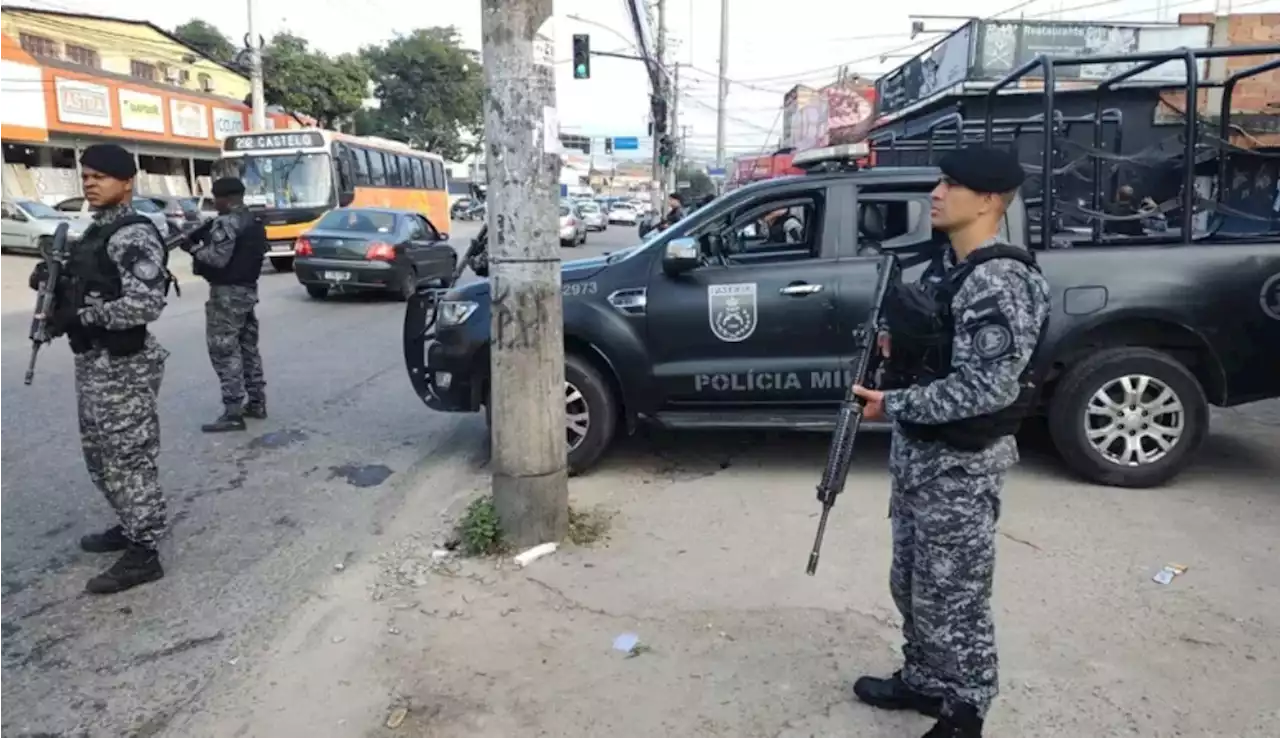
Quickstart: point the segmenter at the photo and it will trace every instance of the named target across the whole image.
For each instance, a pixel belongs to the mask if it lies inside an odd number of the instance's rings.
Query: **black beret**
[[[82,166],[95,170],[115,179],[124,181],[132,179],[137,174],[137,164],[134,156],[121,146],[114,144],[95,144],[86,148],[81,155],[80,162]]]
[[[242,195],[245,193],[245,187],[243,183],[239,178],[233,177],[223,177],[213,182],[211,189],[213,196],[218,197],[222,197]]]
[[[978,193],[1007,193],[1018,189],[1025,181],[1025,173],[1016,155],[1007,151],[984,147],[971,147],[950,152],[944,156],[939,165],[943,175],[960,185]]]

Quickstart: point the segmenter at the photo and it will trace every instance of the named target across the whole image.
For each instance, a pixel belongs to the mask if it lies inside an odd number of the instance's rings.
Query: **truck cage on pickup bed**
[[[1034,153],[1037,163],[1022,163],[1030,176],[1024,189],[1026,244],[1033,248],[1095,245],[1113,240],[1104,237],[1103,223],[1178,214],[1177,241],[1188,244],[1217,234],[1218,225],[1198,234],[1194,226],[1197,214],[1205,212],[1222,218],[1228,216],[1269,225],[1267,231],[1232,235],[1236,238],[1274,235],[1279,227],[1276,217],[1264,217],[1228,206],[1225,202],[1234,154],[1265,159],[1280,159],[1280,153],[1245,149],[1231,143],[1231,117],[1234,90],[1241,81],[1280,68],[1280,45],[1189,49],[1069,58],[1037,57],[1018,67],[986,89],[984,116],[968,118],[954,111],[904,135],[883,125],[867,137],[878,154],[924,153],[912,163],[935,164],[935,154],[978,143],[1022,152],[1038,135],[1040,146]],[[1186,66],[1185,79],[1181,86],[1186,103],[1180,131],[1136,154],[1124,155],[1124,111],[1106,105],[1106,94],[1128,88],[1122,84],[1145,72],[1176,61]],[[1112,193],[1118,188],[1120,164],[1150,165],[1143,158],[1160,164],[1177,162],[1182,173],[1179,192],[1139,214],[1120,215],[1104,213],[1104,183]],[[994,114],[999,94],[1038,70],[1043,78],[1042,112],[1031,116],[1000,118]],[[1132,65],[1089,88],[1056,89],[1056,71],[1062,67],[1119,64]],[[1271,55],[1270,60],[1239,70],[1219,81],[1199,80],[1200,63],[1207,60]],[[1085,179],[1078,171],[1090,163],[1087,179],[1092,194],[1089,206],[1056,199],[1058,178],[1070,174]],[[1197,168],[1216,159],[1217,190],[1212,200],[1196,194]],[[1093,95],[1094,109],[1090,114],[1065,115],[1058,107],[1063,94]],[[1200,113],[1199,91],[1208,88],[1222,89],[1216,127]],[[1172,156],[1153,157],[1148,153],[1173,137],[1181,150]],[[1122,237],[1127,245],[1138,239],[1170,244],[1171,233]],[[1064,225],[1064,216],[1087,222],[1087,233]],[[1144,88],[1176,89],[1179,84],[1141,83]],[[1070,134],[1083,128],[1089,143],[1073,141]],[[1051,224],[1049,243],[1040,237],[1043,222]],[[1080,154],[1062,163],[1066,149],[1078,150]]]

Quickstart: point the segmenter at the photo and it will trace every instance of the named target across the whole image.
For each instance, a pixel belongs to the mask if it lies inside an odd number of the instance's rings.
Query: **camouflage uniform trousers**
[[[890,585],[893,598],[903,618],[904,656],[903,681],[923,693],[943,698],[946,714],[957,701],[974,706],[984,717],[998,691],[998,662],[993,620],[990,607],[995,560],[995,537],[1004,473],[970,474],[961,467],[954,467],[911,488],[894,476],[891,508],[893,551]]]
[[[265,381],[262,361],[259,349],[259,325],[255,313],[258,297],[256,287],[212,285],[206,306],[206,335],[208,352],[214,369],[219,379],[223,405],[229,407],[239,407],[247,397],[250,402],[265,403]]]
[[[130,356],[112,356],[104,349],[95,349],[76,355],[74,360],[78,415],[83,453],[90,478],[115,511],[127,537],[133,542],[152,547],[164,535],[167,525],[167,507],[158,481],[158,459],[160,448],[160,431],[157,401],[169,352],[149,337],[145,349]]]

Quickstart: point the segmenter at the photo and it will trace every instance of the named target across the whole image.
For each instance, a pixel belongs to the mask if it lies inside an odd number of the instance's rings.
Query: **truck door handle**
[[[819,284],[794,283],[781,289],[780,293],[784,295],[795,296],[803,296],[818,293],[824,288]]]

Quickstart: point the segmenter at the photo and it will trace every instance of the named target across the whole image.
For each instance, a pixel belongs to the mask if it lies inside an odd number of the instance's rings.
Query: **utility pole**
[[[677,192],[677,166],[679,159],[678,141],[679,123],[678,113],[680,92],[679,73],[680,65],[676,62],[673,66],[673,81],[670,99],[670,122],[668,128],[669,134],[676,148],[665,173],[666,194]]]
[[[491,274],[491,382],[489,404],[492,421],[492,492],[495,507],[506,542],[520,548],[563,539],[568,530],[568,507],[565,386],[558,221],[558,188],[560,161],[554,75],[555,40],[550,36],[554,0],[482,0],[483,63],[487,82],[484,109],[488,183],[488,220]]]
[[[660,158],[659,145],[662,135],[659,131],[664,129],[668,121],[655,118],[653,124],[654,131],[653,142],[654,149],[652,167],[652,205],[659,216],[666,216],[666,199],[663,195],[662,190],[666,180]],[[659,98],[669,103],[665,62],[666,40],[666,0],[657,0],[658,28],[656,42],[656,53],[659,70],[660,85],[656,93]]]
[[[728,0],[721,0],[720,37],[719,65],[718,70],[718,94],[716,144],[716,159],[717,167],[723,168],[725,164],[725,136],[726,100],[728,93],[728,83],[726,78],[728,59],[728,37],[729,21]]]
[[[251,66],[251,100],[252,104],[251,119],[251,130],[262,130],[266,128],[266,109],[263,76],[262,55],[262,45],[258,35],[255,31],[254,14],[255,0],[247,0],[247,13],[248,37],[250,46]]]

